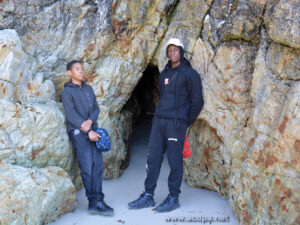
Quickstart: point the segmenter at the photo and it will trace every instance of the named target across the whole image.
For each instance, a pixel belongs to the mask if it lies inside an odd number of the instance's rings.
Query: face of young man
[[[174,45],[169,45],[167,51],[168,57],[172,64],[172,67],[178,66],[180,63],[180,49],[179,47]]]
[[[83,66],[81,63],[76,63],[72,66],[71,70],[68,70],[68,74],[71,78],[72,82],[75,84],[81,85],[83,80],[84,80],[85,74]]]

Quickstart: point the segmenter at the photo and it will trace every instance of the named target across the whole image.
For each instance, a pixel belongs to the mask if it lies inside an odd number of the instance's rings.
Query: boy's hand
[[[91,128],[93,121],[89,119],[89,120],[84,121],[81,125],[81,128],[80,129],[84,132],[86,132]]]
[[[92,130],[88,133],[88,136],[91,142],[92,141],[98,141],[99,139],[100,137],[101,139],[101,135]]]

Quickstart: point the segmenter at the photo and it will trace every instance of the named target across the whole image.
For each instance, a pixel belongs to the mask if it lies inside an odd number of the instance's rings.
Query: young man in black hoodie
[[[67,127],[67,132],[73,144],[81,171],[81,175],[86,191],[86,195],[89,201],[88,209],[92,213],[98,213],[104,215],[113,215],[114,212],[112,208],[107,205],[104,201],[104,195],[102,191],[103,167],[102,152],[96,148],[95,142],[102,137],[94,131],[97,127],[97,120],[99,113],[99,107],[92,87],[86,84],[84,80],[85,75],[83,66],[80,61],[74,60],[67,64],[67,71],[72,81],[65,83],[63,92],[62,93],[62,101],[66,115]]]
[[[156,206],[153,197],[159,175],[164,152],[167,150],[168,161],[171,170],[168,178],[169,194],[165,200],[153,210],[157,212],[169,212],[179,207],[179,196],[183,173],[183,156],[182,154],[185,136],[187,128],[194,122],[201,110],[204,104],[201,81],[199,74],[192,68],[188,60],[184,58],[184,51],[182,42],[179,39],[171,38],[166,45],[166,51],[169,61],[159,77],[160,97],[160,101],[156,108],[152,124],[152,128],[150,138],[149,150],[147,156],[147,176],[144,184],[145,190],[138,199],[128,204],[130,209],[138,209]]]

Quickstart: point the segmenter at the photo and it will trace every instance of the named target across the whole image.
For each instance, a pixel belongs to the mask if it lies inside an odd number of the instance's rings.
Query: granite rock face
[[[46,224],[52,222],[57,218],[75,208],[76,204],[76,190],[67,173],[59,167],[48,167],[40,169],[34,168],[26,168],[14,165],[11,165],[0,162],[0,198],[1,202],[0,211],[0,225],[11,224]]]
[[[107,176],[117,178],[123,171],[118,169],[127,154],[124,142],[129,136],[131,128],[126,125],[128,119],[120,119],[124,117],[121,111],[155,52],[156,48],[167,29],[167,17],[174,9],[177,1],[134,1],[130,3],[126,1],[80,1],[49,1],[45,2],[35,1],[26,2],[21,1],[6,1],[1,4],[2,9],[2,28],[16,28],[23,44],[23,48],[27,55],[27,63],[34,74],[42,73],[46,80],[50,78],[55,85],[56,95],[55,99],[59,101],[64,82],[68,80],[65,67],[67,62],[75,58],[82,60],[87,72],[87,82],[93,86],[99,104],[102,111],[99,117],[99,124],[105,126],[112,135],[112,141],[113,151],[104,155],[105,161],[105,175],[113,172],[107,168],[115,168],[113,174]],[[101,120],[101,115],[106,115],[108,119]],[[124,120],[124,127],[119,123]],[[49,90],[51,85],[45,84]],[[29,95],[26,99],[33,98]],[[37,87],[37,92],[41,89]]]
[[[23,76],[28,76],[27,72],[24,68],[28,67],[24,59],[25,55],[22,49],[22,45],[17,33],[13,30],[9,30],[5,31],[0,31],[0,42],[1,48],[0,52],[1,73],[0,77],[1,81],[0,85],[1,87],[1,99],[6,99],[10,101],[15,101],[19,100],[20,90],[20,85],[22,81]]]
[[[300,32],[300,28],[299,13],[300,15],[299,1],[295,0],[281,0],[279,1],[270,1],[267,6],[265,20],[270,38],[275,42],[276,42],[298,49],[300,48],[300,38],[299,36]]]
[[[0,28],[5,30],[0,31],[0,96],[1,100],[0,147],[0,161],[30,167],[58,166],[67,170],[74,180],[78,180],[73,153],[65,131],[63,111],[59,102],[64,82],[68,80],[65,69],[66,63],[74,58],[82,60],[87,73],[86,82],[93,86],[101,110],[98,121],[99,125],[108,129],[111,137],[112,151],[104,154],[105,178],[118,178],[126,166],[128,142],[132,128],[134,111],[124,107],[148,65],[155,66],[162,70],[166,62],[165,44],[170,37],[181,38],[184,44],[186,56],[201,75],[205,105],[197,120],[188,132],[194,156],[185,160],[185,180],[190,186],[207,188],[216,191],[227,198],[242,224],[300,224],[300,161],[299,102],[300,40],[299,1],[295,0],[148,0],[144,1],[108,0],[66,0],[62,1],[52,0],[35,1],[8,0],[0,2]]]
[[[0,179],[1,193],[0,224],[45,224],[52,221],[71,210],[75,208],[75,189],[73,183],[80,187],[80,181],[78,177],[77,166],[74,162],[74,155],[65,130],[65,120],[60,104],[55,101],[55,88],[53,82],[49,79],[44,79],[43,73],[32,71],[28,62],[28,57],[15,30],[2,30],[0,34],[0,65],[1,69],[0,76],[1,84],[0,115],[0,168],[1,172]],[[43,168],[48,166],[60,166],[46,169],[31,169],[23,167]],[[69,177],[63,169],[70,173]],[[20,165],[14,167],[10,164]]]
[[[169,38],[175,37],[181,39],[184,45],[185,53],[186,58],[190,59],[192,52],[193,54],[195,44],[199,36],[200,32],[202,28],[202,21],[213,1],[209,1],[201,0],[203,1],[195,0],[189,1],[180,1],[176,7],[174,14],[171,19],[170,24],[164,38],[161,42],[152,63],[157,64],[161,72],[167,62],[166,51],[165,45]]]
[[[55,102],[55,90],[53,82],[49,79],[45,80],[42,73],[37,73],[35,77],[27,64],[26,55],[22,49],[22,44],[16,32],[12,30],[0,31],[0,44],[1,66],[3,69],[0,73],[2,83],[1,88],[2,97],[0,107],[1,114],[0,121],[1,132],[0,141],[0,160],[7,163],[14,164],[26,167],[33,167],[58,166],[67,170],[72,176],[74,155],[67,135],[65,131],[64,116],[59,103]]]
[[[293,1],[246,1],[228,1],[227,10],[225,1],[214,1],[209,13],[204,20],[203,37],[198,39],[192,58],[192,62],[196,70],[200,72],[204,88],[205,106],[197,121],[193,125],[189,131],[194,156],[185,160],[185,181],[193,187],[203,187],[214,190],[228,198],[230,203],[237,215],[241,224],[300,224],[299,204],[300,200],[300,167],[298,146],[299,138],[299,79],[300,53],[298,49],[300,24],[295,12],[300,9],[300,4]],[[228,11],[228,15],[222,18],[224,9]]]

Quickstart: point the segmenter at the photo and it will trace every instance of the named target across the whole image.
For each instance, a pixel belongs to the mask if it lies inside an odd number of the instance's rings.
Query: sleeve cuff
[[[88,120],[91,120],[94,124],[95,120],[93,118],[89,117]]]
[[[92,128],[91,128],[85,133],[88,134],[91,130],[92,132]]]

